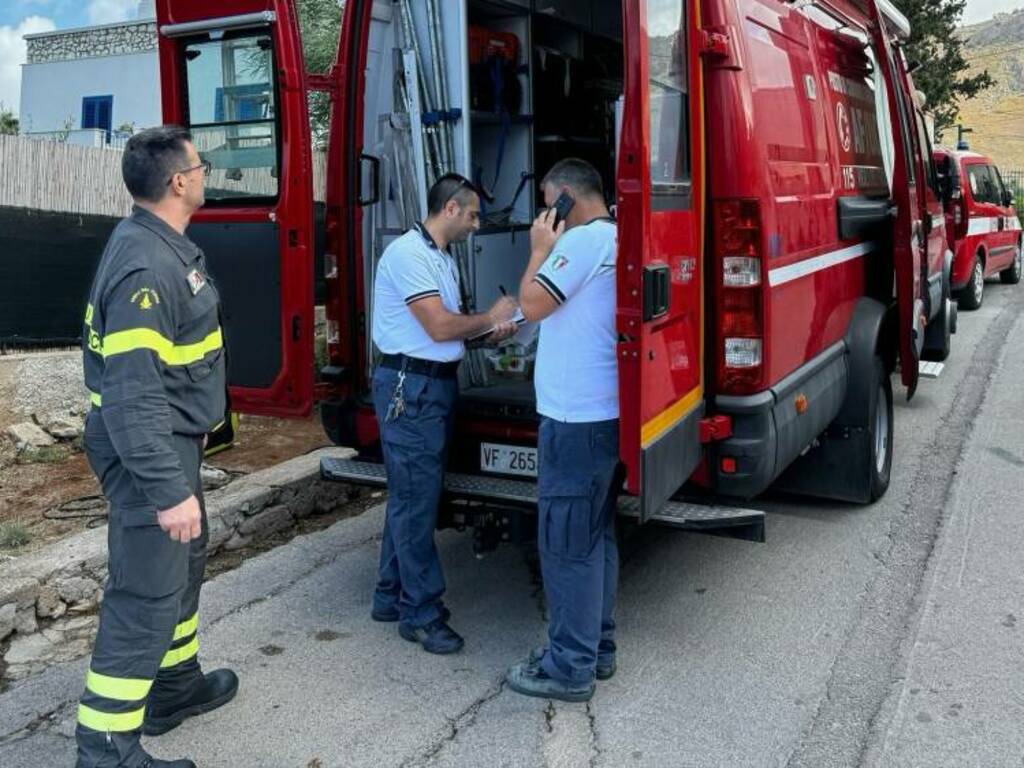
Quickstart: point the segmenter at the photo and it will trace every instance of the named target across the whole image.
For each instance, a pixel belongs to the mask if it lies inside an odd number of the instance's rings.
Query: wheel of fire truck
[[[983,255],[979,252],[976,256],[970,279],[968,283],[961,292],[959,298],[959,307],[966,310],[977,310],[982,305],[984,294],[984,264]]]
[[[1017,245],[1015,257],[1011,266],[1000,272],[1001,283],[1014,285],[1020,282],[1022,274],[1022,245],[1020,240]]]
[[[943,274],[941,309],[927,326],[922,354],[923,360],[940,362],[947,359],[951,350],[951,337],[956,331],[958,306],[951,298],[950,275],[952,254],[948,254],[947,266]]]
[[[893,397],[891,379],[881,358],[877,356],[874,359],[874,381],[873,394],[869,407],[869,423],[870,439],[867,444],[871,451],[870,470],[870,501],[875,501],[884,495],[889,485],[891,473],[894,423],[893,416]]]

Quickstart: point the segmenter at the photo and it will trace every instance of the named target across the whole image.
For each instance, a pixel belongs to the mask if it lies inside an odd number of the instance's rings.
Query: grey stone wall
[[[155,50],[157,46],[157,33],[155,21],[87,28],[27,39],[27,60],[29,64],[97,57],[142,53]]]
[[[61,540],[39,551],[0,565],[0,686],[38,674],[52,664],[88,655],[98,624],[97,612],[107,574],[107,529],[105,525]],[[295,525],[298,520],[317,513],[325,513],[349,502],[353,490],[350,486],[322,480],[319,471],[321,457],[329,456],[347,458],[355,454],[351,449],[325,448],[238,479],[223,488],[206,494],[209,534],[208,553],[240,548]]]

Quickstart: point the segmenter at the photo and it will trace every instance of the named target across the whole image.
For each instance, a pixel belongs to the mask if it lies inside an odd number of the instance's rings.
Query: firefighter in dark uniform
[[[191,216],[204,202],[204,176],[209,173],[184,129],[167,126],[144,131],[128,140],[122,163],[124,180],[136,203],[131,215],[116,227],[100,260],[86,311],[83,340],[85,382],[93,404],[85,428],[85,452],[110,504],[109,571],[94,650],[78,712],[78,768],[195,768],[190,760],[165,761],[152,758],[141,747],[140,736],[165,733],[190,716],[210,711],[233,699],[239,685],[235,673],[225,669],[203,675],[198,659],[198,609],[209,538],[200,477],[205,436],[225,418],[225,347],[220,324],[218,294],[207,273],[203,253],[183,234]]]

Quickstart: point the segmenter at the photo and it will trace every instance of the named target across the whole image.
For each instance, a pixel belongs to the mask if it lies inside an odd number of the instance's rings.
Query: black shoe
[[[586,702],[592,698],[595,688],[594,682],[575,685],[560,682],[550,677],[539,663],[532,663],[529,659],[511,666],[506,676],[506,682],[513,691],[529,696],[573,702]]]
[[[455,653],[462,649],[464,642],[463,638],[450,628],[442,617],[422,627],[414,627],[403,623],[399,625],[399,634],[405,639],[412,642],[418,642],[427,652],[442,655]]]
[[[610,679],[614,676],[617,668],[614,649],[610,652],[605,659],[599,658],[596,665],[596,679],[599,681],[605,681]],[[531,650],[526,660],[526,664],[532,669],[539,668],[540,662],[544,654],[547,650],[545,646],[539,646]]]
[[[603,640],[599,642],[598,653],[598,657],[596,667],[596,678],[600,681],[604,681],[613,677],[616,671],[616,643],[612,640]]]
[[[388,608],[373,608],[371,611],[371,619],[378,622],[386,623],[390,623],[398,621],[400,617],[400,613],[398,607],[390,607]],[[447,622],[450,618],[451,614],[449,609],[446,606],[441,608],[441,617],[442,621]]]
[[[610,679],[615,675],[617,667],[615,657],[613,656],[606,661],[599,660],[596,666],[596,679],[599,681],[605,681]]]
[[[196,764],[192,761],[186,759],[170,761],[150,757],[140,765],[139,768],[197,768]]]
[[[180,725],[186,718],[210,712],[231,701],[236,695],[239,683],[237,675],[232,670],[222,669],[204,675],[202,683],[195,688],[186,700],[166,705],[151,701],[147,707],[143,728],[143,733],[148,736],[161,735]],[[155,762],[153,766],[162,766],[160,762]],[[178,768],[177,763],[167,764]],[[185,762],[183,766],[192,765]]]
[[[396,607],[391,607],[387,608],[373,608],[370,615],[372,620],[379,622],[389,623],[398,621],[400,617],[399,609]]]

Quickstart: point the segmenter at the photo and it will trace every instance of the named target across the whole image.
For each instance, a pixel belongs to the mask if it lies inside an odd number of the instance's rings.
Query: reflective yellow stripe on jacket
[[[222,348],[223,344],[222,332],[219,328],[200,341],[191,344],[177,345],[155,330],[147,328],[137,328],[116,332],[105,336],[102,341],[102,354],[105,359],[118,354],[122,354],[141,349],[148,349],[156,353],[166,365],[188,365],[202,360],[206,354]]]

